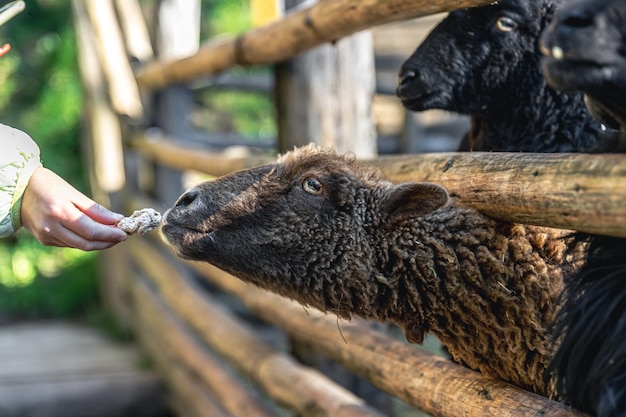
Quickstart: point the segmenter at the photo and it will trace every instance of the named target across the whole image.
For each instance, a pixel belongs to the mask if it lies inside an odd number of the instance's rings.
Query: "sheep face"
[[[624,94],[626,94],[626,2],[610,0],[574,0],[563,5],[557,12],[553,21],[546,30],[541,38],[542,50],[545,56],[542,61],[542,68],[549,83],[555,87],[565,91],[583,91],[587,96],[589,107],[594,116],[610,127],[626,129],[626,106],[624,106]]]
[[[164,216],[162,234],[181,258],[206,261],[244,280],[309,305],[345,316],[367,300],[365,295],[376,286],[374,274],[376,260],[373,248],[384,231],[411,217],[418,217],[433,211],[447,202],[447,193],[439,186],[423,183],[391,184],[378,178],[379,172],[359,166],[354,159],[309,147],[284,155],[277,163],[241,171],[197,186],[186,192]]]
[[[408,109],[418,111],[436,108],[487,118],[494,118],[511,108],[516,101],[524,100],[528,90],[533,90],[545,85],[539,68],[540,54],[538,40],[542,29],[546,26],[552,12],[554,1],[542,0],[504,0],[488,6],[461,10],[450,13],[429,35],[408,60],[403,64],[400,72],[397,94]]]

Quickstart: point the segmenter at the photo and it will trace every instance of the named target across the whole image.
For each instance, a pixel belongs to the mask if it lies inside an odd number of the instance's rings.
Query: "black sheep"
[[[551,367],[557,376],[557,390],[575,407],[600,417],[626,416],[626,240],[595,236],[591,240],[588,258],[581,270],[566,283],[566,301],[560,313],[555,335],[562,340]],[[561,7],[542,38],[542,49],[545,55],[542,66],[548,81],[556,87],[571,91],[576,90],[584,92],[591,111],[597,117],[612,127],[620,129],[626,137],[626,1],[596,0],[575,0]],[[624,148],[618,143],[613,150],[620,151]]]
[[[575,152],[593,150],[604,127],[591,117],[585,106],[582,94],[561,92],[547,85],[540,68],[541,54],[538,41],[541,33],[551,19],[557,0],[503,0],[495,4],[452,12],[429,35],[402,67],[397,92],[404,106],[411,110],[441,109],[472,116],[472,129],[466,134],[460,150],[520,151],[541,152]]]
[[[626,136],[626,99],[624,95],[626,87],[626,7],[623,1],[605,0],[587,1],[575,0],[565,5],[559,13],[556,20],[544,33],[542,40],[542,52],[546,55],[542,62],[543,71],[548,81],[553,87],[566,91],[578,91],[586,94],[588,106],[594,116],[608,126],[615,129],[620,129]]]

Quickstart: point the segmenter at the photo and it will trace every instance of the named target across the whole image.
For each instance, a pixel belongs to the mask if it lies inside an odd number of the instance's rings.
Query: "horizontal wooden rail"
[[[220,39],[204,45],[195,55],[172,61],[150,63],[136,72],[136,79],[141,89],[154,89],[177,83],[188,82],[203,76],[215,74],[238,65],[258,65],[274,63],[290,58],[301,52],[324,43],[337,41],[343,37],[371,27],[398,20],[419,17],[461,8],[489,4],[494,0],[323,0],[308,8],[295,11],[277,22],[250,31],[237,37]]]
[[[392,339],[381,333],[351,322],[338,321],[337,317],[331,314],[324,314],[312,309],[305,310],[299,304],[249,285],[206,263],[192,262],[192,266],[213,283],[240,298],[251,311],[260,318],[277,326],[323,355],[327,356],[368,380],[381,389],[434,416],[445,417],[469,416],[494,417],[535,417],[541,415],[556,417],[579,417],[583,415],[559,403],[517,388],[505,383],[489,378],[411,345]]]
[[[364,401],[349,391],[337,385],[315,370],[299,364],[290,356],[275,349],[258,339],[253,332],[241,321],[237,319],[213,297],[192,285],[155,249],[141,240],[136,240],[127,244],[133,257],[156,286],[160,294],[170,308],[184,321],[199,334],[202,339],[249,377],[271,397],[303,416],[325,415],[339,417],[382,417],[379,413],[367,406]]]
[[[234,417],[269,417],[274,414],[261,400],[258,394],[246,386],[224,363],[203,347],[157,296],[153,289],[140,279],[134,279],[133,284],[133,292],[136,309],[137,324],[136,331],[144,347],[149,351],[174,392],[182,385],[177,379],[176,374],[192,371],[199,381],[194,385],[205,387],[221,408]],[[202,402],[203,395],[196,393],[194,397],[200,397]],[[195,390],[185,390],[191,394]],[[203,409],[211,408],[206,405]],[[179,372],[178,367],[184,370]]]
[[[561,228],[626,238],[626,154],[545,154],[523,153],[474,153],[441,153],[379,157],[375,160],[363,162],[380,167],[387,178],[395,182],[410,181],[430,181],[444,186],[451,195],[491,216],[507,221]],[[272,155],[264,154],[228,158],[224,153],[213,153],[196,149],[186,149],[167,141],[156,139],[138,139],[132,145],[145,156],[165,165],[180,169],[194,169],[216,176],[276,160]]]
[[[515,222],[562,228],[626,238],[626,154],[542,154],[520,153],[477,153],[458,153],[426,154],[415,156],[383,157],[374,163],[382,168],[387,177],[394,181],[429,181],[440,184],[465,204],[472,206],[493,217]]]
[[[138,136],[130,142],[129,146],[145,157],[172,168],[183,170],[194,170],[214,176],[221,176],[237,170],[248,168],[273,161],[275,158],[268,153],[256,154],[247,149],[238,147],[236,153],[231,150],[211,152],[201,149],[180,146],[160,135],[154,134]]]

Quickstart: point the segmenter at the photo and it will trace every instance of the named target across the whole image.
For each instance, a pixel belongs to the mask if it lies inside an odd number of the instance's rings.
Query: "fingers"
[[[46,246],[63,247],[73,248],[85,251],[90,251],[103,250],[113,246],[120,242],[106,241],[94,241],[85,239],[68,229],[64,229],[63,231],[58,231],[53,234],[42,231],[36,237],[40,243]]]
[[[59,221],[54,221],[45,226],[44,225],[37,227],[34,235],[43,245],[50,246],[69,247],[87,251],[99,250],[106,249],[114,245],[127,239],[127,234],[114,226],[104,225],[96,222],[87,216],[79,212],[74,208],[79,214],[75,217],[66,218]]]
[[[114,212],[88,198],[84,195],[79,193],[73,197],[73,204],[82,212],[98,223],[108,225],[114,225],[121,219],[124,217],[122,214]]]
[[[127,236],[125,232],[114,226],[123,216],[109,210],[90,199],[53,172],[42,167],[35,170],[23,195],[21,210],[22,224],[43,244],[49,246],[59,246],[76,248],[87,251],[105,249],[125,240]]]
[[[115,244],[127,239],[128,235],[120,229],[111,225],[99,223],[81,212],[77,217],[73,219],[60,221],[62,225],[75,236],[71,236],[73,245],[76,241],[80,241],[80,249],[86,245],[89,246],[86,242],[94,242],[94,244],[98,242]],[[70,234],[64,233],[64,237]]]

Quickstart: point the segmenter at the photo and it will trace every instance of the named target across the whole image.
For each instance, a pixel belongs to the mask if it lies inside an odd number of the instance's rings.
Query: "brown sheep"
[[[243,280],[313,307],[347,318],[354,316],[400,325],[409,341],[419,343],[429,331],[441,340],[456,361],[490,376],[507,381],[540,394],[553,397],[551,382],[545,381],[543,375],[555,348],[548,333],[565,276],[576,268],[574,260],[584,249],[581,245],[570,248],[568,231],[499,222],[454,202],[442,187],[429,183],[410,183],[394,184],[382,178],[378,169],[360,164],[353,158],[309,146],[287,153],[275,163],[241,171],[199,185],[187,191],[165,215],[161,231],[178,255],[184,258],[209,262]]]

